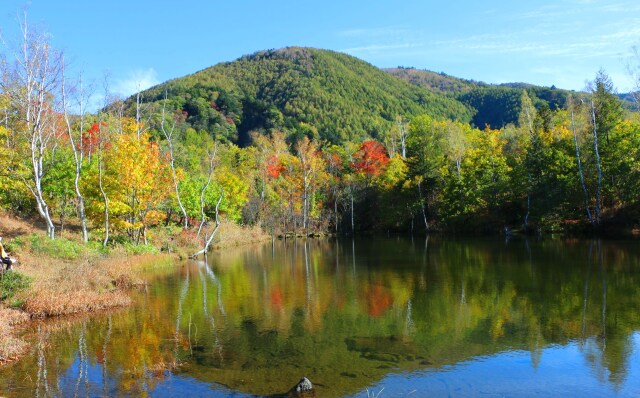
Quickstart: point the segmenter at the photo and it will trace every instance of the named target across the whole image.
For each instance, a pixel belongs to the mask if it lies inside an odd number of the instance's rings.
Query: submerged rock
[[[299,393],[313,390],[313,386],[311,382],[308,378],[304,377],[303,377],[294,388],[293,390]]]
[[[311,381],[307,377],[303,377],[295,386],[291,388],[288,393],[282,395],[278,394],[271,397],[303,398],[316,398],[316,392]]]
[[[316,391],[313,386],[311,382],[307,377],[303,377],[298,383],[287,392],[278,394],[270,395],[269,398],[316,398]]]

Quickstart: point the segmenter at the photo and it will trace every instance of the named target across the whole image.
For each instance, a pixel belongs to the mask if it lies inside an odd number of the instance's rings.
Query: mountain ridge
[[[548,87],[527,83],[520,82],[493,84],[450,76],[446,74],[412,68],[397,67],[384,69],[389,73],[410,83],[424,88],[436,91],[456,99],[477,111],[472,119],[472,124],[479,128],[487,126],[494,128],[501,128],[510,123],[516,123],[520,109],[520,97],[526,89],[538,108],[547,107],[553,110],[564,107],[570,95],[580,94],[571,90],[559,89],[554,86]]]
[[[435,118],[458,120],[482,128],[486,126],[497,128],[516,122],[523,90],[529,91],[537,107],[547,107],[554,109],[565,106],[567,98],[576,92],[524,83],[509,83],[497,85],[454,77],[441,73],[404,67],[381,69],[363,60],[341,52],[307,47],[286,47],[278,49],[262,50],[241,57],[233,61],[223,62],[182,77],[170,80],[142,91],[143,102],[159,104],[166,93],[171,107],[186,114],[187,121],[195,130],[205,130],[223,139],[235,142],[243,146],[251,144],[251,134],[256,131],[264,133],[277,129],[286,131],[288,136],[294,139],[303,135],[338,143],[372,137],[380,139],[392,129],[398,117],[410,118],[424,113]],[[130,113],[135,106],[135,95],[125,101]]]
[[[166,91],[172,107],[187,112],[187,121],[197,130],[206,130],[243,145],[250,144],[250,131],[286,130],[293,136],[307,135],[336,143],[368,137],[380,138],[392,127],[397,116],[410,117],[425,113],[437,118],[447,118],[467,122],[471,120],[472,110],[455,99],[439,95],[401,80],[362,60],[342,53],[305,47],[289,47],[281,49],[266,50],[243,56],[234,61],[221,63],[186,76],[168,81],[144,91],[142,95],[145,102],[161,102]],[[135,96],[127,100],[130,111],[135,104]]]

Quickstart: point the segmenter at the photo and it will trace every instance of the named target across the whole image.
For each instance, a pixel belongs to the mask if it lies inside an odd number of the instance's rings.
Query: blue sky
[[[349,53],[380,67],[410,66],[491,83],[523,82],[581,90],[602,66],[609,74],[620,92],[628,91],[633,85],[625,69],[634,45],[640,46],[640,0],[590,0],[522,1],[514,0],[462,1],[403,1],[351,0],[315,2],[272,0],[185,1],[109,0],[100,1],[82,0],[0,0],[0,27],[3,37],[14,38],[18,29],[16,15],[27,6],[29,22],[49,32],[54,46],[63,50],[75,69],[101,86],[104,74],[109,73],[111,90],[125,96],[146,87],[260,50],[295,45],[323,48]]]

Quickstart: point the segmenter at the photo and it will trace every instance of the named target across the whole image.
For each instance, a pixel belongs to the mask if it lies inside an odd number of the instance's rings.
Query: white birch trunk
[[[425,200],[423,199],[421,187],[421,181],[418,181],[418,185],[417,185],[421,207],[423,219],[425,227],[425,230],[428,231],[429,229],[429,225],[427,220],[426,211]]]
[[[200,202],[201,220],[198,229],[197,234],[198,239],[206,220],[204,210],[205,205],[204,200],[205,193],[209,186],[213,175],[214,169],[215,158],[217,150],[217,143],[214,148],[213,153],[209,155],[208,177],[207,181],[200,191]]]
[[[64,69],[63,64],[62,83],[62,99],[63,113],[70,145],[73,153],[75,165],[74,190],[76,195],[78,215],[80,219],[82,232],[82,239],[84,243],[88,242],[88,234],[85,210],[85,203],[84,198],[80,190],[80,186],[79,182],[82,171],[84,156],[82,145],[82,133],[84,130],[84,100],[82,96],[79,103],[80,107],[80,124],[78,140],[77,146],[74,136],[73,131],[68,113],[68,106],[67,102]]]
[[[198,251],[190,256],[192,258],[196,257],[202,254],[206,254],[207,253],[215,235],[220,227],[219,214],[219,206],[224,196],[224,190],[222,190],[221,194],[217,202],[215,209],[215,227],[211,233],[206,239],[204,246],[202,250]]]
[[[585,207],[588,219],[590,224],[594,225],[594,220],[592,216],[589,204],[589,197],[588,192],[584,178],[581,160],[579,147],[575,125],[574,112],[572,108],[571,115],[571,119],[572,129],[576,151],[576,156],[579,174],[580,179],[584,197]]]
[[[0,82],[2,90],[8,94],[11,101],[16,108],[20,110],[24,127],[19,134],[28,142],[29,156],[25,157],[32,174],[28,178],[23,178],[23,182],[35,198],[37,211],[46,223],[48,238],[55,239],[55,227],[51,217],[50,210],[42,189],[42,184],[45,173],[44,160],[48,152],[52,153],[56,138],[56,128],[54,114],[55,104],[47,97],[59,89],[62,60],[62,56],[51,49],[45,35],[29,32],[26,15],[20,25],[22,35],[20,49],[13,53],[16,63],[14,67],[7,74],[9,81]]]
[[[179,189],[179,183],[175,167],[175,161],[173,149],[173,140],[172,140],[176,122],[174,118],[171,128],[168,132],[165,128],[165,113],[167,98],[167,93],[165,90],[165,96],[163,104],[162,113],[161,129],[168,143],[169,149],[170,161],[170,165],[172,173],[172,178],[177,201],[184,220],[183,226],[186,230],[188,227],[188,219],[186,210],[181,200]]]

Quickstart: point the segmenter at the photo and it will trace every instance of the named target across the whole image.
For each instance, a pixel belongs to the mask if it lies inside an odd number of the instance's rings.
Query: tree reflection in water
[[[136,292],[136,304],[129,309],[74,320],[68,319],[42,323],[33,331],[34,355],[0,370],[0,390],[17,396],[86,395],[134,395],[184,391],[223,396],[229,393],[265,395],[286,391],[304,375],[311,379],[324,397],[358,394],[373,386],[390,394],[408,383],[423,383],[437,395],[438,388],[428,383],[436,377],[449,380],[448,388],[456,388],[455,374],[471,378],[463,387],[475,391],[511,393],[522,373],[510,373],[509,368],[490,380],[470,371],[491,364],[495,369],[524,352],[529,354],[528,377],[534,381],[560,358],[565,370],[585,386],[601,389],[599,395],[624,395],[640,389],[640,382],[629,377],[632,368],[639,372],[638,333],[640,326],[640,251],[633,242],[526,240],[449,240],[431,236],[422,241],[400,239],[290,240],[209,255],[208,261],[183,263],[173,271],[153,276],[147,291]],[[551,372],[535,391],[543,395],[562,391],[571,383]]]

